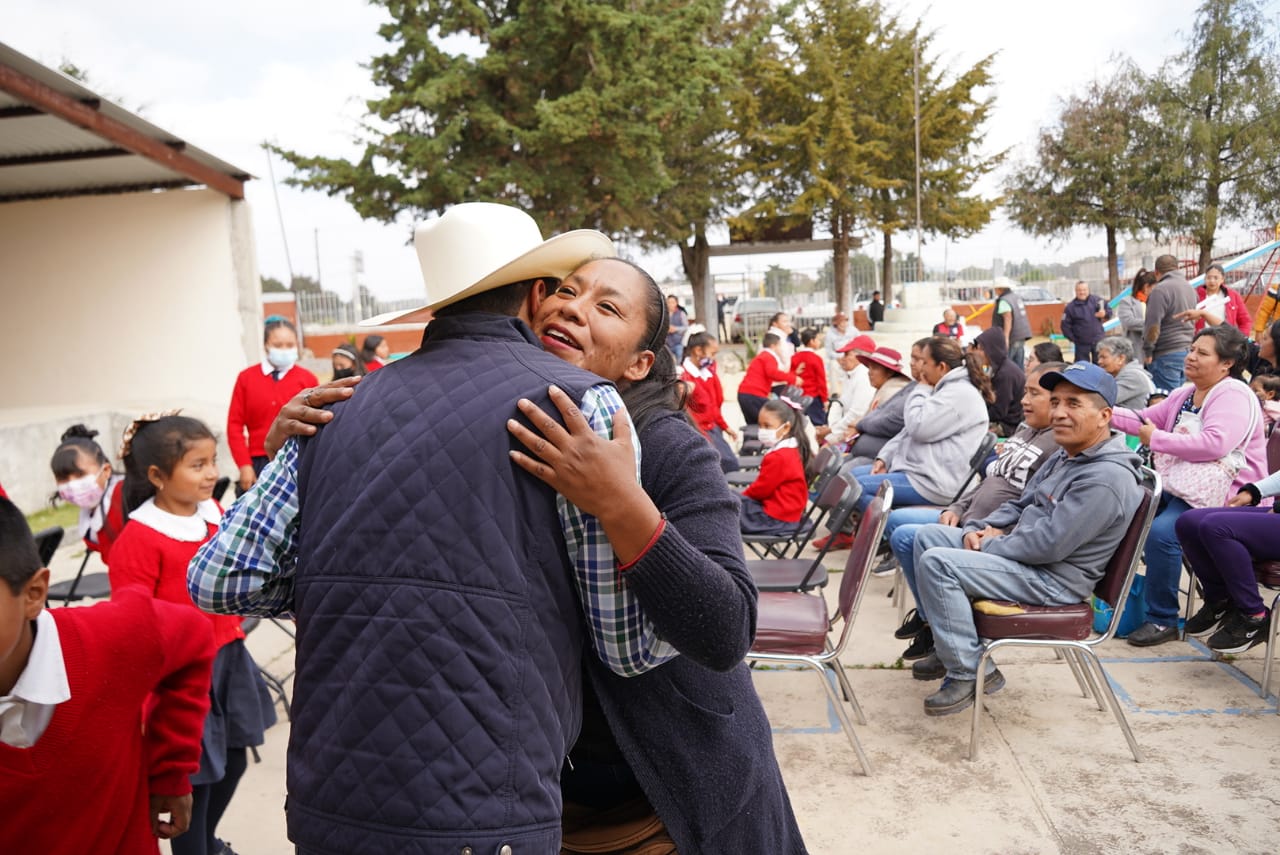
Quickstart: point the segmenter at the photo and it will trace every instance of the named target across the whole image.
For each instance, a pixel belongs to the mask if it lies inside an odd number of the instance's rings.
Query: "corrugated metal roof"
[[[238,184],[253,177],[247,172],[221,160],[98,95],[74,79],[41,64],[0,42],[0,201],[204,184],[239,197]]]

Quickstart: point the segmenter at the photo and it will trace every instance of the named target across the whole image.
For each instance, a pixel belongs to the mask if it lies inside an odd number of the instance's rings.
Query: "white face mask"
[[[91,509],[97,506],[105,493],[105,489],[97,483],[100,472],[69,480],[58,486],[57,494],[60,498],[83,509]]]
[[[281,370],[286,370],[291,367],[297,362],[298,356],[297,348],[267,348],[267,361],[275,368]]]
[[[777,429],[767,428],[760,427],[757,435],[760,442],[767,448],[771,448],[775,446],[779,439],[778,433]]]

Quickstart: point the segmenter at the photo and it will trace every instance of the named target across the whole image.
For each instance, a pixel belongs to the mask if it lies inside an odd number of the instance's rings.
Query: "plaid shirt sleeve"
[[[269,463],[254,486],[227,509],[215,535],[200,548],[188,567],[188,588],[194,605],[207,612],[236,615],[291,616],[293,605],[293,577],[297,559],[297,540],[299,509],[297,478],[300,448],[296,439],[290,439],[273,461]]]
[[[656,667],[678,655],[674,647],[660,638],[651,622],[645,618],[635,597],[622,582],[612,547],[597,519],[582,512],[559,496],[558,507],[570,559],[575,569],[575,578],[587,621],[591,643],[600,659],[611,671],[622,676],[635,676]],[[598,385],[586,391],[579,410],[596,434],[612,440],[614,419],[629,417],[615,388],[610,385]],[[637,478],[641,453],[639,442],[634,442]]]

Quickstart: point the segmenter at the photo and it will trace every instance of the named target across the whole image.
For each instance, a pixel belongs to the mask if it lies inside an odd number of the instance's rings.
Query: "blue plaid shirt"
[[[216,535],[201,547],[188,568],[188,586],[194,604],[207,612],[238,615],[289,616],[293,607],[293,579],[297,561],[299,503],[297,485],[300,445],[291,438],[263,471],[256,485],[227,509]],[[622,585],[612,548],[599,522],[558,496],[558,510],[594,650],[612,672],[631,677],[651,669],[676,656],[678,651],[660,638],[633,595]],[[586,391],[579,410],[597,435],[612,439],[614,418],[628,417],[615,387],[601,384]],[[636,465],[639,472],[640,447],[635,443]]]

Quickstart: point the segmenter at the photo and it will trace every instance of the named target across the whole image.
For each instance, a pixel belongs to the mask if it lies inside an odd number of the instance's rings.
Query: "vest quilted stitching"
[[[299,476],[303,520],[296,585],[298,668],[289,759],[289,829],[293,841],[327,851],[382,852],[496,851],[500,844],[525,841],[519,852],[557,851],[560,819],[558,768],[576,736],[580,715],[582,624],[551,489],[513,466],[506,453],[513,445],[504,425],[519,397],[529,397],[554,414],[545,389],[553,380],[577,400],[598,379],[542,352],[523,323],[491,315],[470,315],[433,321],[422,350],[367,377],[358,395],[338,408],[335,420],[304,447]]]

